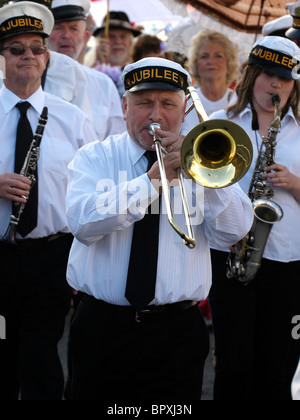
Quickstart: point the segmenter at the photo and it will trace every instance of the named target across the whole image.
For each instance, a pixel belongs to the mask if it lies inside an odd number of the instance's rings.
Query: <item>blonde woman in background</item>
[[[227,108],[231,100],[233,92],[230,86],[239,78],[239,70],[238,49],[227,37],[220,33],[209,30],[204,30],[193,37],[190,51],[189,70],[201,101],[208,115],[216,111]],[[192,112],[186,118],[184,125],[184,135],[192,128],[199,123],[196,113]]]
[[[227,37],[222,34],[215,31],[207,30],[203,30],[193,37],[190,51],[189,70],[192,77],[194,85],[205,110],[208,115],[228,107],[233,95],[233,90],[229,88],[237,81],[239,74],[239,70],[238,49]],[[187,115],[183,124],[182,134],[186,134],[199,123],[198,115],[193,111]],[[200,303],[201,310],[206,319],[207,325],[211,325],[211,317],[208,300]],[[192,105],[190,99],[187,106]]]

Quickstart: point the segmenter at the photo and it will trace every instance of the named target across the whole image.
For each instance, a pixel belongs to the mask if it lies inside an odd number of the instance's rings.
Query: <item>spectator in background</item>
[[[97,40],[97,45],[94,58],[89,57],[89,65],[97,70],[106,74],[113,80],[118,90],[121,100],[124,93],[124,87],[121,78],[121,74],[124,66],[130,62],[130,56],[133,44],[134,38],[140,35],[141,31],[132,26],[126,13],[118,11],[110,11],[109,32],[109,39],[105,38],[106,16],[104,19],[101,27],[97,28],[94,33]]]
[[[129,19],[126,13],[117,11],[110,12],[109,33],[109,39],[104,38],[105,30],[106,16],[104,19],[101,27],[95,30],[94,35],[99,40],[96,53],[96,59],[100,64],[107,63],[113,66],[118,66],[122,68],[130,61],[130,54],[134,38],[140,35],[141,31],[131,26]]]
[[[86,34],[85,43],[83,46],[77,61],[81,64],[84,64],[85,54],[86,56],[87,50],[88,50],[87,45],[90,39],[93,35],[93,34],[95,27],[95,22],[93,16],[90,14],[89,14],[86,19],[86,27],[85,32]]]
[[[189,67],[191,74],[198,89],[198,93],[205,109],[208,114],[227,107],[231,99],[232,91],[229,87],[237,80],[239,73],[238,48],[224,35],[214,31],[205,30],[202,31],[192,39]]]
[[[193,37],[190,51],[189,70],[201,101],[207,114],[209,115],[219,110],[227,108],[232,98],[233,92],[230,86],[238,79],[239,71],[238,48],[225,36],[217,32],[208,30],[204,30]],[[196,112],[188,114],[184,123],[182,133],[186,134],[199,123]],[[188,106],[192,103],[190,100]]]
[[[133,47],[131,56],[132,62],[136,62],[143,58],[152,57],[160,57],[162,52],[161,44],[161,40],[157,37],[153,35],[145,34],[141,34],[136,40]]]
[[[55,20],[55,24],[52,32],[48,40],[49,49],[58,53],[64,54],[78,62],[82,49],[86,42],[86,20],[90,10],[90,0],[53,0],[51,9]],[[109,77],[83,65],[80,66],[86,76],[87,88],[87,93],[92,113],[93,121],[100,142],[109,135],[124,132],[125,126],[117,90]]]

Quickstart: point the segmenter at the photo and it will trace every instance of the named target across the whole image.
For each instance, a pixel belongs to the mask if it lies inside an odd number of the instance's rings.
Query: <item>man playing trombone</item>
[[[116,401],[176,400],[191,401],[200,399],[204,364],[208,351],[208,334],[197,303],[208,295],[211,283],[211,272],[209,242],[225,247],[241,239],[250,228],[253,216],[250,201],[237,185],[222,189],[207,189],[186,180],[188,202],[193,204],[197,214],[194,220],[195,249],[185,247],[179,235],[170,228],[163,204],[161,213],[155,212],[161,193],[159,182],[162,175],[156,157],[153,132],[148,127],[155,122],[162,128],[155,128],[155,135],[160,137],[162,149],[165,153],[163,160],[166,179],[173,185],[178,176],[178,169],[181,165],[180,150],[184,137],[179,134],[184,120],[186,100],[185,92],[191,82],[189,74],[179,64],[160,58],[147,58],[125,67],[123,77],[126,92],[123,99],[124,118],[127,124],[127,132],[82,148],[70,165],[70,175],[67,199],[67,215],[70,227],[76,238],[71,251],[68,270],[68,281],[73,288],[85,293],[71,328],[71,348],[73,367],[73,399]],[[179,226],[185,226],[185,214],[177,208],[175,219]],[[178,189],[176,185],[170,192],[172,204]]]

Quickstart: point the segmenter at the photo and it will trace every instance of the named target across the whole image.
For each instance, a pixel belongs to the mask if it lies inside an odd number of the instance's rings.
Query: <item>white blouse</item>
[[[283,210],[284,214],[283,219],[279,222],[274,224],[265,249],[264,258],[286,263],[300,260],[300,202],[296,199],[292,193],[284,189],[276,188],[275,187],[273,201],[279,204]],[[283,119],[280,131],[277,137],[277,145],[275,151],[275,159],[276,163],[286,166],[294,175],[300,177],[300,128],[295,118],[291,109]],[[248,134],[252,140],[254,154],[252,164],[248,172],[240,182],[240,186],[247,195],[248,192],[262,140],[258,132],[252,131],[252,111],[247,107],[238,117],[232,119],[232,121],[240,125]],[[225,109],[211,115],[210,119],[228,119]]]

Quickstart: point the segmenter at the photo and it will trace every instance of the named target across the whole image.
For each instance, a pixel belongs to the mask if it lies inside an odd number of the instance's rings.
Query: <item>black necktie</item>
[[[15,173],[20,174],[33,139],[33,134],[30,123],[27,117],[27,111],[30,106],[29,102],[23,102],[16,105],[20,112],[20,117],[17,129],[17,134],[15,154]],[[36,228],[38,219],[38,194],[37,169],[35,175],[36,180],[35,184],[32,186],[29,197],[24,210],[21,216],[17,231],[22,237],[26,237],[32,230]]]
[[[146,212],[145,217],[140,221],[135,223],[131,251],[125,296],[127,299],[137,310],[145,308],[155,297],[155,289],[157,269],[158,249],[159,227],[159,213],[155,214],[150,213],[150,207],[156,207],[152,204],[148,209],[148,213]],[[152,167],[153,163],[157,160],[157,156],[155,152],[146,151],[145,155],[148,160],[148,167],[147,171]]]

